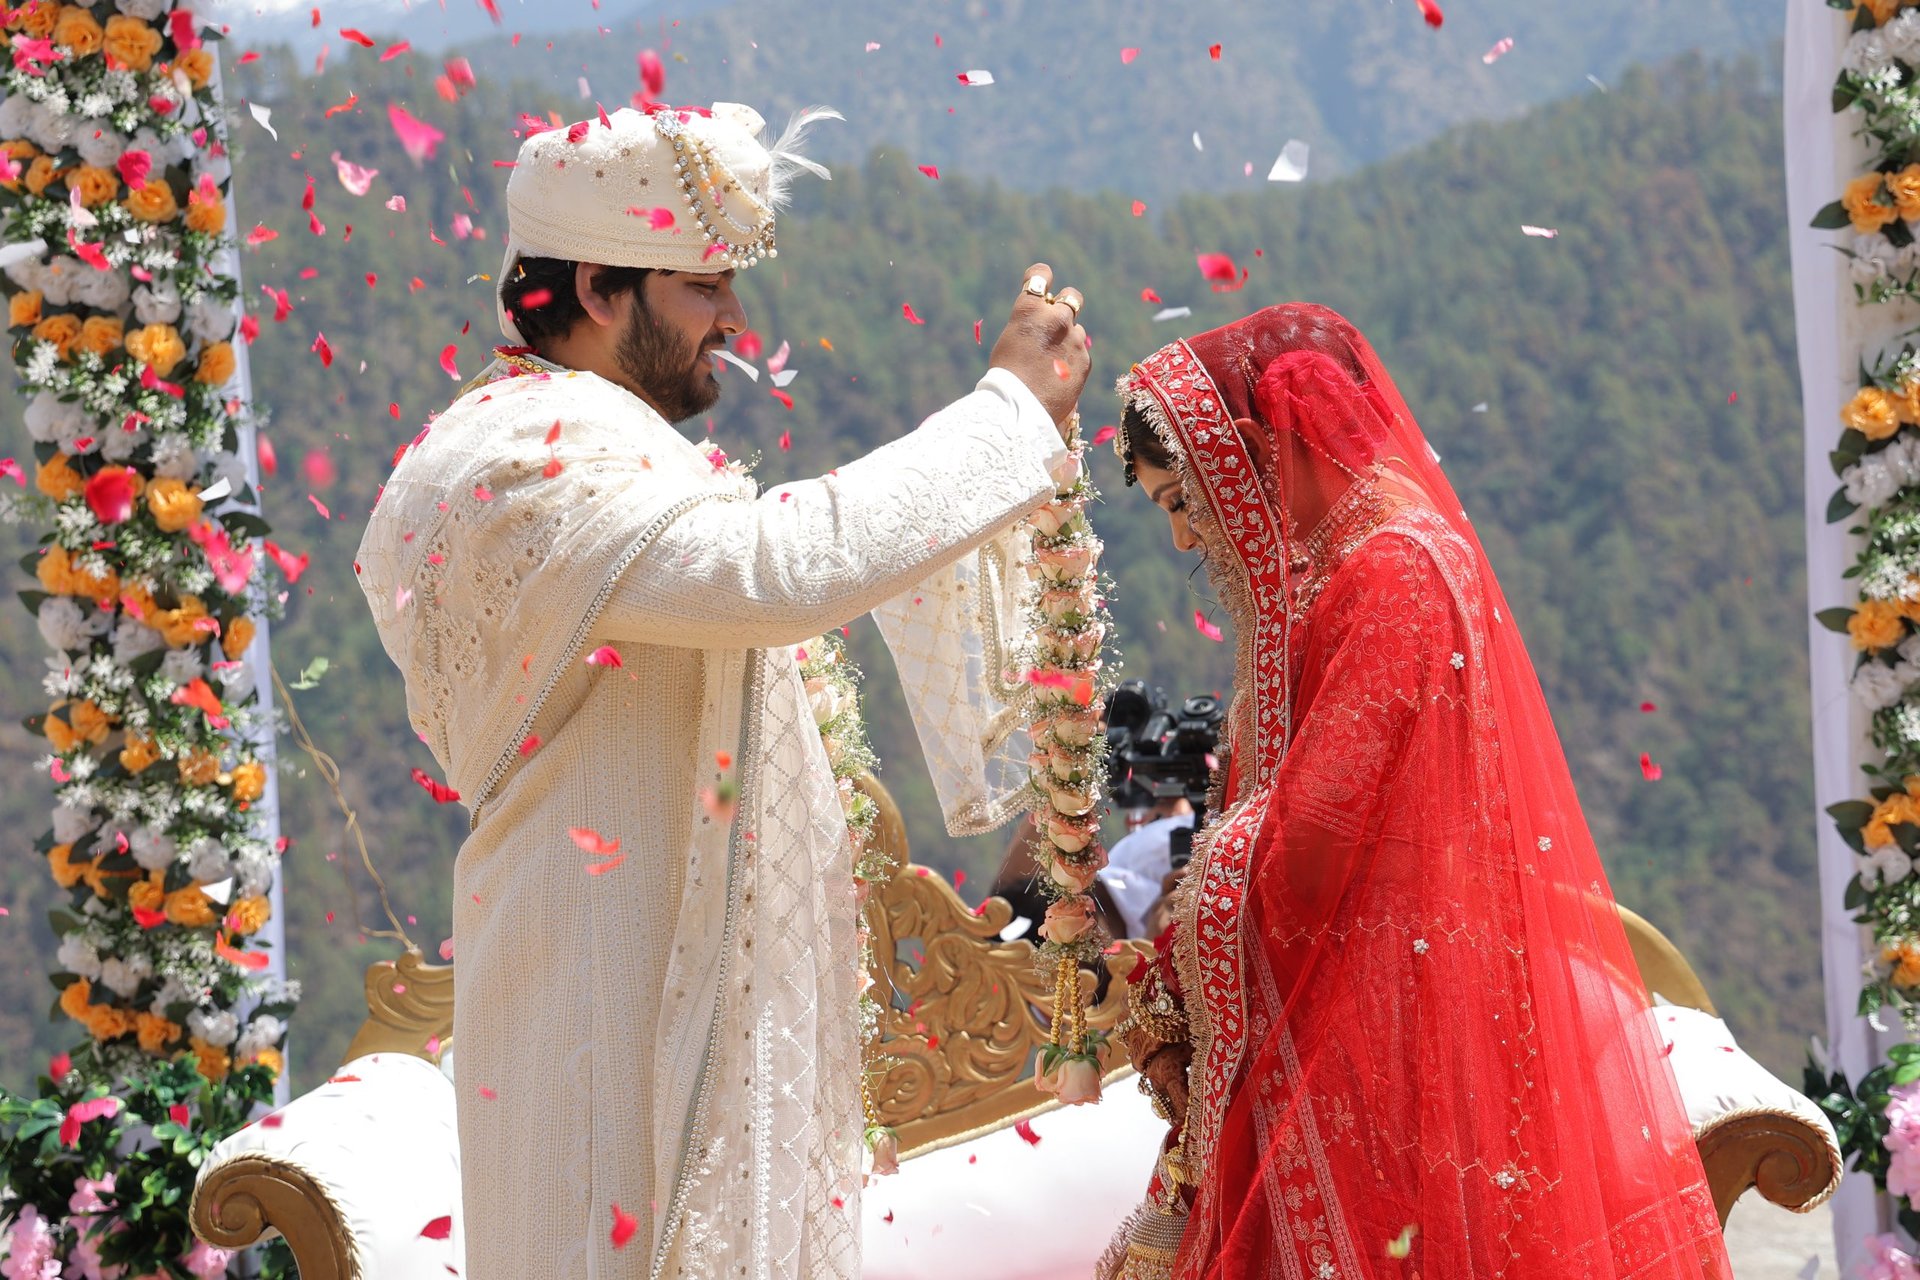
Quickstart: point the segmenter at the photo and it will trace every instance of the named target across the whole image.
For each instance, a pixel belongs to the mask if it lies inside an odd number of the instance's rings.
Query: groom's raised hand
[[[1009,321],[991,350],[990,365],[1009,370],[1025,382],[1067,436],[1067,424],[1090,373],[1090,355],[1086,331],[1077,321],[1083,299],[1078,290],[1066,286],[1054,292],[1051,267],[1038,262],[1026,270]]]

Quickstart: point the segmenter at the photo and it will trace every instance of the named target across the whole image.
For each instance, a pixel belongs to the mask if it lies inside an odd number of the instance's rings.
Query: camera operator
[[[1224,713],[1214,697],[1187,698],[1177,713],[1170,711],[1165,691],[1131,679],[1113,690],[1104,709],[1111,800],[1126,813],[1129,835],[1117,843],[1090,891],[1102,924],[1113,937],[1154,937],[1160,930],[1153,922],[1160,902],[1190,857],[1193,832],[1204,816],[1204,803]],[[993,894],[1007,898],[1031,930],[1043,917],[1048,901],[1034,880],[1041,872],[1034,854],[1038,834],[1031,822],[1021,823],[993,886]]]

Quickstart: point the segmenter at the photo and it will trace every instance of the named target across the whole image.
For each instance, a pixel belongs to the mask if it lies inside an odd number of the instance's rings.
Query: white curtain
[[[1867,152],[1852,136],[1854,116],[1831,110],[1830,96],[1848,31],[1848,16],[1818,0],[1787,0],[1785,53],[1785,166],[1795,315],[1805,428],[1804,461],[1809,603],[1810,612],[1854,602],[1851,584],[1841,579],[1858,550],[1845,522],[1828,523],[1825,510],[1837,483],[1827,456],[1838,440],[1840,409],[1858,388],[1857,366],[1860,356],[1914,322],[1909,308],[1858,305],[1847,270],[1848,260],[1834,249],[1845,233],[1815,230],[1808,225],[1820,208],[1837,198],[1844,182],[1868,168]],[[1815,792],[1827,1033],[1835,1067],[1854,1080],[1879,1061],[1894,1038],[1855,1014],[1869,939],[1841,901],[1857,860],[1824,813],[1826,806],[1865,794],[1859,766],[1872,748],[1846,685],[1856,657],[1846,636],[1830,631],[1809,616]],[[1842,1277],[1858,1275],[1868,1237],[1888,1228],[1889,1217],[1869,1178],[1849,1177],[1833,1201],[1836,1256]]]

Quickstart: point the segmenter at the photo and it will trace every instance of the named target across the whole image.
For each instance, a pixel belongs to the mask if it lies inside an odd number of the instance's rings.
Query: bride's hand
[[[1168,1103],[1171,1123],[1177,1128],[1184,1127],[1189,1100],[1188,1070],[1192,1055],[1191,1043],[1182,1042],[1163,1046],[1151,1053],[1139,1069]]]

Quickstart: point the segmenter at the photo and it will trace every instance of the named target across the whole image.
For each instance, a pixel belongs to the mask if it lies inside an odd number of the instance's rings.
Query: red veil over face
[[[1173,457],[1215,583],[1236,619],[1240,649],[1230,768],[1218,818],[1200,840],[1176,916],[1173,971],[1194,1038],[1191,1102],[1180,1144],[1192,1211],[1172,1274],[1221,1280],[1514,1277],[1518,1280],[1730,1276],[1713,1204],[1631,953],[1525,646],[1480,544],[1415,420],[1370,346],[1346,320],[1325,308],[1290,303],[1160,350],[1120,383],[1136,431],[1143,420]]]

